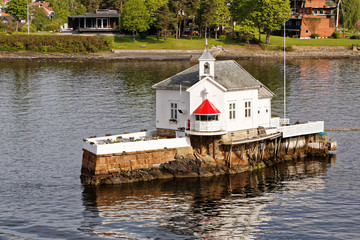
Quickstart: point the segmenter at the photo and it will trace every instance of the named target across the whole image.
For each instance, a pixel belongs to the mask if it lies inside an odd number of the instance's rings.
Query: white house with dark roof
[[[159,134],[171,136],[175,134],[175,131],[185,129],[186,134],[207,136],[221,135],[231,133],[233,136],[237,131],[252,130],[256,130],[259,126],[270,127],[271,119],[271,100],[274,95],[271,91],[251,75],[235,61],[231,60],[223,61],[216,61],[207,47],[199,59],[199,64],[191,67],[154,85],[153,88],[156,89],[156,127]]]

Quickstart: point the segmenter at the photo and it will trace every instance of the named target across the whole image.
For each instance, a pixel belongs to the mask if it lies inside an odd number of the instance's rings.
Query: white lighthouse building
[[[271,100],[274,95],[271,91],[251,75],[234,60],[220,61],[216,61],[207,46],[198,60],[200,63],[187,69],[154,85],[153,88],[156,89],[156,126],[157,130],[160,135],[174,136],[176,131],[183,130],[190,135],[211,136],[227,134],[232,137],[247,137],[257,134],[257,129],[261,126],[266,128],[271,126]]]

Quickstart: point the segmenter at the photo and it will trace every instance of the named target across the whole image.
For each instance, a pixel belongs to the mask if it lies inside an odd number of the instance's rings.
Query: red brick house
[[[315,33],[319,35],[319,37],[330,37],[336,29],[336,24],[335,20],[336,14],[336,3],[332,0],[290,0],[291,7],[293,12],[290,19],[286,24],[286,35],[292,37],[306,38],[310,38],[311,34]]]

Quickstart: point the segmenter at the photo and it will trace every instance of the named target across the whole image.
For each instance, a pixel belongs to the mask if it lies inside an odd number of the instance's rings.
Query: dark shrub
[[[111,40],[105,40],[101,37],[93,37],[71,36],[45,35],[23,35],[15,34],[13,35],[3,35],[0,39],[0,51],[30,51],[46,53],[56,52],[67,53],[79,53],[96,52],[101,51],[110,50],[111,46]]]
[[[334,31],[332,35],[333,38],[337,39],[341,38],[341,33],[336,31]]]
[[[312,33],[310,37],[313,38],[318,38],[319,36],[319,34],[315,33],[313,33],[313,35]]]
[[[360,39],[360,35],[354,35],[349,38],[351,39]]]

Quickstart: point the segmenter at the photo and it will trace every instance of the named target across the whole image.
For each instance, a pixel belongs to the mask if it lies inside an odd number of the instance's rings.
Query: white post
[[[286,29],[285,24],[286,24],[284,20],[284,119],[286,119],[286,38],[285,35],[286,37],[285,27]]]
[[[27,17],[28,31],[28,36],[29,34],[30,28],[29,13],[29,0],[27,0]]]
[[[338,30],[339,16],[339,11],[341,0],[338,2],[337,11],[336,26],[336,30]]]

